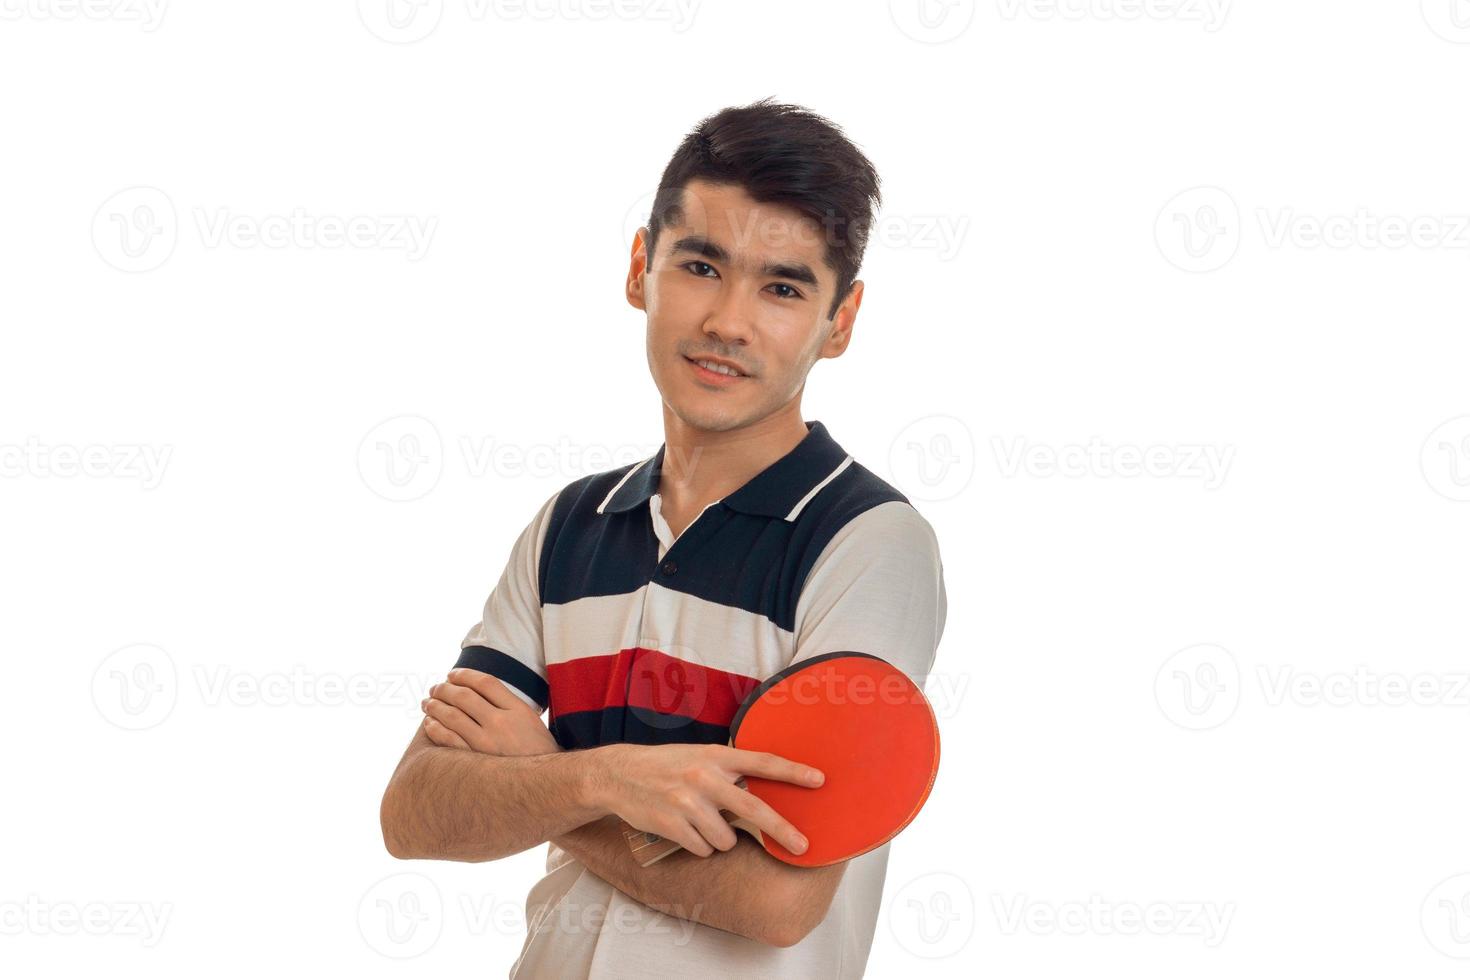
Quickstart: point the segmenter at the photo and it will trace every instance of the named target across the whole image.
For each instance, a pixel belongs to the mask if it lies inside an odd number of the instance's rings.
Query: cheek
[[[666,304],[676,299],[681,292],[687,292],[688,282],[692,277],[666,266],[645,276],[646,294],[657,297],[659,301]]]
[[[814,361],[826,334],[818,325],[813,323],[809,314],[803,314],[799,319],[794,317],[788,322],[781,323],[779,328],[770,333],[770,347],[773,357],[779,360],[785,374],[802,374]]]

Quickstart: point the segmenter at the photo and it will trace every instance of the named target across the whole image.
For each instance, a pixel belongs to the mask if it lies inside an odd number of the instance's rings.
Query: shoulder
[[[937,536],[930,522],[905,498],[896,491],[846,517],[811,559],[802,581],[792,622],[800,658],[831,651],[860,650],[884,658],[918,680],[930,671],[947,615],[947,598]]]
[[[938,541],[933,527],[903,493],[862,465],[854,461],[812,500],[800,516],[799,522],[808,526],[803,558],[804,578],[819,566],[838,560],[860,562],[891,562],[918,559],[924,562],[938,562]]]

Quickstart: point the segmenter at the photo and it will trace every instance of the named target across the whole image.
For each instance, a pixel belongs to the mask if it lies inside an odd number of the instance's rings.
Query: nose
[[[753,307],[756,299],[743,295],[740,289],[727,286],[721,290],[715,306],[706,319],[702,330],[706,335],[717,340],[723,345],[748,345],[753,337],[754,327]]]

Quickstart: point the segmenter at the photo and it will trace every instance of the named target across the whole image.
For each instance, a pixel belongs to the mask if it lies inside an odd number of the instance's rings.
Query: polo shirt
[[[845,452],[820,421],[810,421],[802,442],[735,491],[708,505],[676,538],[662,515],[659,488],[666,445],[647,460],[575,480],[551,496],[521,533],[479,619],[463,638],[457,665],[491,673],[541,712],[560,747],[577,750],[614,743],[728,743],[730,722],[744,697],[764,679],[806,657],[847,650],[871,653],[896,665],[921,686],[932,665],[947,615],[943,571],[934,530],[903,495]],[[628,978],[656,976],[862,977],[880,903],[890,843],[850,861],[825,920],[794,947],[780,948],[651,910],[623,894],[550,842],[545,873],[526,898],[527,937],[509,976]]]

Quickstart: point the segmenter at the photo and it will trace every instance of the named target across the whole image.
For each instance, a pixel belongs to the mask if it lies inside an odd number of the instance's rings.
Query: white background
[[[1469,838],[1465,835],[1470,422],[1465,95],[1470,74],[1470,3],[1171,0],[756,2],[501,5],[434,0],[394,28],[381,4],[0,1],[0,330],[0,635],[6,662],[0,716],[7,760],[0,846],[0,970],[11,976],[504,975],[521,944],[522,903],[545,849],[486,865],[393,861],[381,847],[377,802],[415,723],[422,689],[443,675],[535,506],[573,478],[650,455],[662,440],[658,398],[643,360],[643,317],[621,295],[629,245],[670,152],[702,115],[771,94],[827,114],[875,161],[886,192],[851,350],[813,371],[803,408],[858,458],[906,491],[940,534],[951,612],[929,690],[942,714],[945,761],[928,808],[894,846],[870,976],[1463,976],[1470,947]],[[331,225],[357,218],[359,241],[331,246]]]

